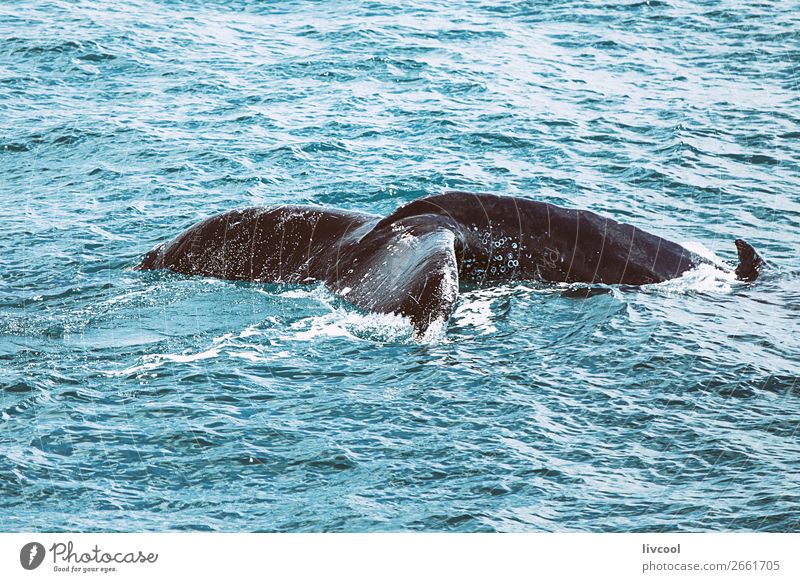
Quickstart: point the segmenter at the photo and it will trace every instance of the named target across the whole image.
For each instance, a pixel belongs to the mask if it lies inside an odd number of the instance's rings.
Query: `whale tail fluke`
[[[755,281],[759,275],[761,270],[766,264],[764,260],[759,255],[751,245],[742,239],[736,239],[735,244],[738,252],[739,264],[735,271],[737,278],[744,281]]]
[[[446,324],[458,298],[459,290],[458,261],[456,255],[456,238],[453,232],[438,220],[424,216],[402,219],[391,223],[389,228],[376,227],[360,242],[363,249],[372,249],[359,254],[357,261],[347,261],[348,268],[328,281],[328,286],[352,303],[368,311],[406,316],[411,320],[417,339],[423,339],[430,328]]]

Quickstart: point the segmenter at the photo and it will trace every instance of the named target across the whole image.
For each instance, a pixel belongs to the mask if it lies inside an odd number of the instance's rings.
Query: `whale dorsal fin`
[[[356,261],[344,260],[339,262],[339,272],[335,278],[328,278],[328,285],[348,301],[368,311],[399,314],[410,318],[419,338],[435,323],[446,323],[458,297],[459,283],[455,233],[439,218],[424,215],[411,217],[377,227],[357,243],[358,256]],[[368,254],[364,249],[373,249]]]
[[[762,259],[751,245],[742,239],[737,239],[735,243],[737,250],[739,260],[739,264],[735,271],[737,278],[744,281],[753,281],[757,279],[763,266],[765,265],[765,261]]]

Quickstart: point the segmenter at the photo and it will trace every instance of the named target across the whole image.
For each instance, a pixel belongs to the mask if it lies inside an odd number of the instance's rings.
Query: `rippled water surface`
[[[161,1],[2,2],[0,15],[0,530],[470,531],[800,531],[800,3],[796,1],[577,1],[273,2]],[[735,237],[748,239],[772,265],[760,280],[747,285],[711,268],[651,288],[624,288],[583,299],[563,287],[533,284],[464,291],[446,333],[418,344],[403,320],[362,314],[322,289],[246,284],[131,270],[144,252],[200,219],[233,207],[290,202],[324,204],[379,213],[448,188],[504,193],[594,210],[733,261]]]

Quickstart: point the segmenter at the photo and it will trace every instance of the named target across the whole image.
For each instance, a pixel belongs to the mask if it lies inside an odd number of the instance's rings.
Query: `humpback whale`
[[[408,316],[419,335],[436,322],[446,322],[457,301],[460,283],[488,286],[504,281],[533,281],[641,285],[673,279],[708,260],[673,242],[593,212],[561,207],[545,202],[499,195],[451,191],[410,202],[387,216],[304,205],[286,205],[230,210],[197,223],[169,242],[159,245],[145,255],[137,269],[169,269],[178,273],[236,280],[298,284],[322,282],[332,291],[363,310]],[[734,274],[743,281],[755,281],[765,262],[745,240],[735,240],[739,261]]]

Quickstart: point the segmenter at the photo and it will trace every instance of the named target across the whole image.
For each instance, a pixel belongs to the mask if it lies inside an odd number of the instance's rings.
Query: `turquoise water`
[[[0,14],[0,531],[399,531],[800,531],[800,9],[798,1],[502,2],[224,2],[3,2]],[[202,218],[238,206],[310,202],[378,213],[448,188],[502,193],[594,210],[733,262],[735,237],[748,239],[772,265],[759,281],[745,285],[710,267],[669,283],[578,298],[563,287],[532,283],[465,291],[446,333],[418,344],[402,319],[364,315],[321,289],[235,283],[131,270],[144,252]]]

